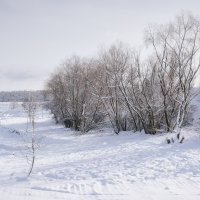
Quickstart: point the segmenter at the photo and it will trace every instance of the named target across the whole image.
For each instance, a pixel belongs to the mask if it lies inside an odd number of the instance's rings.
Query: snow
[[[109,129],[105,129],[94,131],[86,135],[82,135],[69,129],[65,129],[59,125],[55,125],[48,111],[38,109],[36,116],[36,128],[37,142],[39,146],[36,155],[36,160],[33,172],[29,178],[26,177],[30,167],[28,160],[30,154],[29,149],[31,132],[30,125],[28,133],[26,131],[26,124],[27,120],[26,115],[20,105],[13,109],[9,106],[9,103],[0,103],[1,118],[0,121],[0,199],[5,200],[39,200],[43,199],[54,200],[80,200],[91,199],[120,200],[147,200],[155,200],[159,199],[166,200],[176,199],[181,200],[196,200],[200,199],[200,137],[199,133],[200,121],[200,103],[199,98],[194,99],[195,109],[193,126],[184,128],[183,133],[186,139],[181,145],[176,138],[174,144],[166,144],[166,138],[175,137],[175,134],[161,134],[153,136],[142,133],[121,132],[118,136]]]

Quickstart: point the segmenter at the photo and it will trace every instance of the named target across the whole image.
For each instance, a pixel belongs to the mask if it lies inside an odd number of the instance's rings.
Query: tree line
[[[95,128],[109,121],[115,133],[128,130],[141,131],[150,134],[154,134],[160,131],[165,131],[169,132],[175,130],[180,132],[182,126],[188,122],[191,101],[197,93],[194,90],[194,82],[200,66],[200,22],[197,17],[190,14],[181,14],[175,18],[173,22],[163,25],[150,26],[145,32],[145,44],[151,52],[143,58],[138,52],[133,50],[122,43],[117,43],[102,51],[96,56],[92,58],[82,58],[78,56],[74,56],[66,60],[50,77],[47,84],[47,88],[51,95],[51,100],[49,107],[57,123],[62,123],[67,127],[72,128],[83,133]]]

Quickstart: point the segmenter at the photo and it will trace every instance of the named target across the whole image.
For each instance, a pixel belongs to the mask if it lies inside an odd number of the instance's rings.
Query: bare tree
[[[31,155],[31,163],[30,168],[28,174],[28,176],[30,176],[32,172],[35,162],[35,154],[37,149],[37,145],[35,131],[35,116],[37,107],[37,103],[35,102],[34,101],[33,97],[31,97],[30,96],[29,101],[23,103],[22,105],[24,109],[28,116],[28,118],[32,128],[31,135],[31,143],[30,147]]]
[[[110,47],[106,52],[106,50],[102,53],[100,54],[99,59],[100,66],[98,67],[103,70],[104,74],[101,78],[100,83],[104,89],[103,95],[102,98],[101,98],[105,109],[115,132],[117,134],[122,130],[126,130],[127,128],[127,122],[126,118],[127,116],[127,112],[128,112],[125,105],[123,101],[123,97],[120,90],[120,82],[123,81],[123,78],[126,74],[127,66],[128,68],[129,53],[128,49],[124,47],[121,43],[120,43]]]
[[[150,29],[147,34],[147,40],[153,47],[155,54],[157,69],[158,76],[160,81],[161,92],[163,96],[163,99],[165,118],[167,126],[167,130],[173,129],[176,126],[177,133],[180,133],[187,111],[191,101],[195,94],[193,93],[192,89],[195,78],[200,66],[199,58],[200,36],[200,22],[193,16],[189,14],[182,14],[176,18],[175,22],[168,25],[159,27],[157,31]],[[176,115],[176,122],[172,124],[172,119],[174,119]]]

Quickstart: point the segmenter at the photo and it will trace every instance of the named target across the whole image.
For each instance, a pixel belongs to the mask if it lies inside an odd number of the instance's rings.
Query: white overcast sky
[[[165,23],[171,20],[183,10],[190,11],[195,15],[200,14],[200,0],[0,0],[0,91],[13,90],[43,89],[45,81],[51,72],[66,58],[76,54],[82,56],[87,56],[96,55],[100,47],[107,46],[115,41],[120,40],[133,46],[139,46],[143,41],[144,29],[151,23]]]

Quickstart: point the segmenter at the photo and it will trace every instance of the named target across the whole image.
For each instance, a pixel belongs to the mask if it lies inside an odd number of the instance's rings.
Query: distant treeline
[[[42,90],[38,90],[36,91],[4,91],[0,92],[0,102],[24,102],[29,101],[27,100],[31,98],[29,97],[34,97],[34,101],[47,101],[49,100],[49,96],[47,92],[48,91]]]

